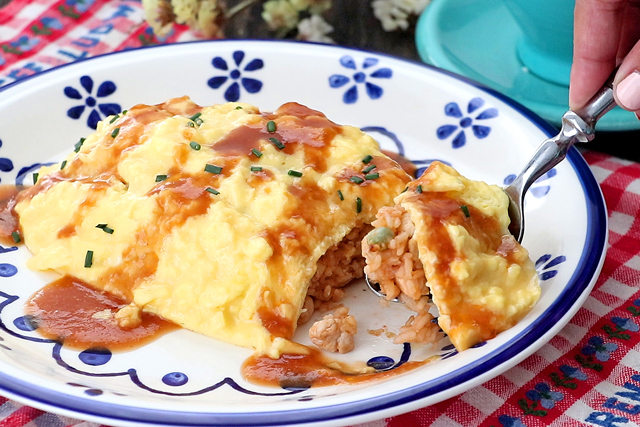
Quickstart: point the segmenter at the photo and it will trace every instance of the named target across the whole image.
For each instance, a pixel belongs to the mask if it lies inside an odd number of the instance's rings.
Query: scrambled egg
[[[508,198],[500,187],[465,178],[452,168],[439,162],[434,162],[419,179],[410,184],[408,190],[395,199],[410,215],[415,227],[414,237],[434,303],[439,309],[438,323],[458,350],[464,350],[475,344],[494,337],[499,333],[513,326],[528,313],[541,296],[537,273],[527,251],[509,234]]]
[[[50,270],[79,278],[91,286],[123,298],[130,305],[121,310],[119,317],[135,323],[140,310],[151,312],[191,330],[276,357],[296,345],[287,340],[293,335],[318,258],[356,227],[371,222],[380,207],[391,204],[410,179],[400,167],[381,152],[376,142],[357,128],[337,125],[320,113],[295,103],[285,104],[273,113],[261,113],[256,107],[237,103],[200,107],[185,97],[154,106],[140,105],[99,123],[96,132],[79,143],[63,162],[41,170],[36,185],[24,193],[16,207],[25,243],[33,255],[27,264],[35,270]]]

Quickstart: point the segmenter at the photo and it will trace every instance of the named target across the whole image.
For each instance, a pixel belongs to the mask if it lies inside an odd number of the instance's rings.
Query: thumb
[[[635,112],[637,116],[640,112],[640,42],[638,42],[625,58],[621,64],[614,80],[614,97],[618,105],[627,110]]]

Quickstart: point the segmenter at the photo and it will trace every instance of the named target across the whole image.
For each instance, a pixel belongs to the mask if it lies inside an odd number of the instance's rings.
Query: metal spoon
[[[509,198],[508,212],[510,219],[509,231],[516,239],[521,244],[525,229],[524,204],[524,198],[527,191],[534,182],[564,159],[570,147],[577,142],[585,143],[593,140],[597,121],[616,105],[613,94],[613,81],[617,68],[606,82],[584,107],[575,111],[569,110],[563,115],[561,130],[557,135],[544,141],[524,168],[511,184],[503,189]],[[368,286],[378,297],[386,298],[380,290],[379,284],[371,282],[365,274],[365,279]],[[399,302],[398,297],[389,301]]]

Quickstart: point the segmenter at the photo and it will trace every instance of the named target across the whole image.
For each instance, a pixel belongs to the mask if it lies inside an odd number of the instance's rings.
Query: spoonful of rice
[[[469,231],[486,229],[487,233],[497,236],[493,248],[487,248],[486,253],[496,253],[511,257],[520,250],[525,230],[524,197],[531,185],[565,158],[569,149],[577,142],[588,142],[593,139],[597,121],[615,106],[613,91],[614,72],[593,98],[582,108],[574,111],[570,110],[563,115],[561,128],[558,134],[545,140],[513,182],[504,188],[478,181],[467,180],[450,167],[443,164],[435,165],[434,170],[430,167],[422,176],[409,184],[407,191],[396,199],[396,206],[382,209],[373,225],[377,227],[363,240],[363,253],[367,262],[365,269],[365,279],[370,289],[377,295],[393,302],[417,300],[429,294],[423,269],[428,270],[418,259],[421,251],[430,253],[430,269],[448,257],[452,260],[449,267],[462,277],[466,274],[457,271],[459,262],[454,260],[457,255],[451,255],[450,236],[443,234],[420,247],[420,240],[409,237],[422,231],[431,236],[443,221],[460,225]],[[457,245],[468,237],[464,235],[453,237]],[[409,216],[420,216],[418,221],[408,221]],[[514,238],[500,241],[500,236],[510,235]],[[494,218],[495,224],[478,218]],[[473,274],[486,275],[486,271],[479,271]],[[528,258],[528,253],[523,248],[524,258]],[[488,241],[485,235],[478,241]],[[474,206],[472,200],[482,201]],[[438,180],[438,186],[431,185]],[[492,265],[485,268],[494,269]]]

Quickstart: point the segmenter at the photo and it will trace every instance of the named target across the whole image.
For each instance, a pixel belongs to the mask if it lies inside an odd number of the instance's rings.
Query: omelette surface
[[[478,343],[492,338],[513,326],[528,313],[538,300],[541,292],[537,273],[527,250],[520,245],[509,232],[508,199],[501,187],[465,178],[451,167],[439,162],[433,162],[420,178],[410,183],[408,191],[397,196],[396,203],[402,206],[410,215],[415,227],[414,237],[432,298],[439,311],[438,323],[460,352]]]
[[[106,291],[131,304],[120,315],[135,317],[136,309],[153,313],[192,331],[276,357],[288,348],[319,258],[356,227],[372,222],[379,207],[390,205],[411,178],[393,161],[383,154],[374,140],[355,127],[337,125],[318,112],[294,103],[285,104],[273,113],[263,113],[251,105],[235,103],[201,107],[185,96],[157,105],[139,105],[99,123],[96,132],[81,141],[63,162],[41,170],[36,184],[21,195],[16,207],[25,243],[34,256],[28,262],[29,267],[77,277],[96,289]]]

